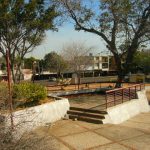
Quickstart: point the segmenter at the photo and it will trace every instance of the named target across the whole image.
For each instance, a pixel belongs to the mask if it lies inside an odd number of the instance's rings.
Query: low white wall
[[[99,77],[88,77],[80,78],[80,82],[83,83],[88,83],[93,82],[91,83],[96,82],[109,82],[116,81],[117,80],[117,76],[106,76],[108,77],[103,76],[105,77],[101,76]]]
[[[70,106],[68,100],[69,99],[63,98],[60,100],[56,101],[48,103],[47,103],[37,106],[14,112],[13,114],[15,129],[15,138],[19,138],[24,132],[27,132],[32,130],[39,126],[42,126],[47,124],[52,123],[64,117],[67,112],[68,111]],[[5,124],[7,127],[10,126],[10,116],[6,116],[5,114]]]
[[[149,106],[145,91],[144,89],[143,91],[137,92],[138,99],[136,99],[120,104],[113,107],[108,108],[107,111],[108,115],[105,116],[106,120],[105,118],[103,121],[104,124],[108,123],[115,124],[119,124],[140,113],[145,112],[149,112],[150,110],[150,106]]]
[[[87,83],[100,82],[112,82],[117,80],[117,76],[106,76],[108,77],[102,76],[98,76],[100,77],[86,77],[80,78],[80,83]],[[73,84],[77,84],[78,83],[78,79],[76,78],[72,78],[71,83]]]

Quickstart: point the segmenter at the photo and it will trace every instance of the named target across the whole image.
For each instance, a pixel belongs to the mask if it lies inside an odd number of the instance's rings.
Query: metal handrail
[[[106,91],[106,93],[110,93],[111,92],[120,90],[125,89],[126,89],[138,86],[144,85],[145,88],[145,84],[143,83],[141,84],[137,84],[130,86],[122,88],[113,89],[113,90]]]
[[[136,97],[136,92],[139,91],[143,90],[145,88],[145,84],[141,83],[143,84],[138,84],[130,86],[124,88],[120,88],[112,90],[106,91],[106,99],[105,97],[106,101],[106,109],[109,107],[108,104],[113,103],[113,106],[117,105],[117,102],[119,102],[119,104],[124,102],[128,100],[135,99]]]

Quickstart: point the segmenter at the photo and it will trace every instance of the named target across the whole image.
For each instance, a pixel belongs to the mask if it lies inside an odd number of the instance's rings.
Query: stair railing
[[[106,91],[106,98],[105,96],[106,102],[106,110],[109,106],[110,107],[117,105],[121,103],[123,103],[130,100],[138,98],[137,97],[137,91],[141,91],[141,90],[145,89],[145,84],[141,83],[142,84],[138,84],[123,88],[120,88],[112,90]]]

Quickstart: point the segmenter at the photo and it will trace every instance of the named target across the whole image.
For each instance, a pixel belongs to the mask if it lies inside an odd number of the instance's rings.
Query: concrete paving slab
[[[50,127],[54,127],[57,128],[58,127],[59,128],[61,126],[65,126],[65,125],[70,123],[71,122],[73,121],[71,120],[60,120],[56,122],[51,124]]]
[[[131,121],[140,122],[146,123],[150,124],[150,113],[141,113],[143,114],[139,114],[139,115],[134,117],[130,119]]]
[[[57,140],[57,139],[50,135],[46,132],[47,130],[41,128],[37,128],[37,129],[30,133],[28,133],[24,134],[24,135],[18,143],[15,148],[15,150],[71,150],[61,142]]]
[[[63,126],[59,125],[59,127],[54,125],[49,131],[50,133],[56,136],[61,137],[59,136],[64,136],[77,133],[88,131],[86,129],[82,127],[77,124],[74,123],[74,122],[70,122],[66,124],[61,125]]]
[[[56,139],[54,139],[54,138],[48,141],[47,141],[47,143],[44,143],[45,144],[41,143],[40,145],[43,147],[42,149],[39,150],[70,150],[71,149],[66,146],[61,142]],[[53,143],[55,143],[53,144],[54,146],[52,147],[52,144],[51,143],[53,142]],[[37,150],[38,150],[38,147],[37,147]],[[54,144],[55,144],[55,145]]]
[[[71,149],[81,150],[85,149],[100,150],[125,150],[129,149],[140,150],[150,150],[150,122],[149,124],[150,117],[150,113],[142,113],[131,119],[119,125],[110,125],[112,124],[102,125],[89,123],[78,121],[66,120],[62,120],[55,123],[49,126],[45,127],[40,127],[40,128],[37,134],[40,136],[49,136],[53,135],[54,141],[50,140],[52,141],[47,140],[47,145],[50,146],[51,141],[54,145],[53,147],[57,150],[67,150]]]
[[[131,147],[134,149],[139,150],[150,150],[150,135],[147,135],[145,134],[138,137],[134,138],[133,138],[123,141],[121,141],[121,143]]]
[[[69,150],[71,149],[67,147],[59,142],[59,146],[57,150]]]
[[[62,137],[61,136],[61,140],[62,140],[70,145],[74,148],[78,150],[81,150],[90,148],[105,144],[113,142],[101,136],[96,134],[97,133],[89,132],[90,131],[82,133],[81,133],[73,135]]]
[[[118,125],[114,126],[108,128],[104,128],[96,130],[94,131],[98,133],[99,133],[99,134],[111,139],[115,141],[117,141],[130,138],[133,137],[144,134],[143,132],[139,131],[136,129],[131,128],[127,127],[123,127]]]
[[[95,148],[91,149],[92,150],[132,150],[128,148],[116,143],[112,143],[114,144],[109,144]]]
[[[75,121],[75,123],[81,126],[90,130],[91,130],[95,129],[93,130],[97,129],[107,127],[113,126],[110,124],[98,124],[90,123],[82,121]]]
[[[144,122],[139,123],[131,121],[127,121],[123,123],[120,125],[132,128],[135,128],[146,132],[150,133],[150,124],[142,123]]]

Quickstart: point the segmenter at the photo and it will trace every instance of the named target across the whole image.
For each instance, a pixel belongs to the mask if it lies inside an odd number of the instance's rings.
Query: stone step
[[[66,112],[68,113],[66,114],[73,115],[84,116],[93,118],[104,119],[104,117],[105,119],[104,114],[100,114],[94,113],[85,112],[81,111],[70,110]]]
[[[90,109],[81,108],[77,107],[70,107],[70,111],[71,110],[79,111],[92,113],[103,114],[107,114],[107,112],[105,110],[103,111],[96,110]]]
[[[73,115],[70,114],[69,117],[69,119],[74,119],[75,120],[76,119],[80,121],[83,121],[91,123],[99,124],[103,124],[102,120],[100,119],[96,119],[88,117],[83,116]]]

